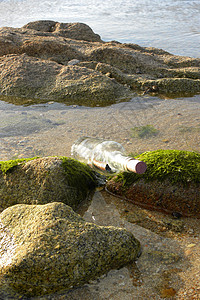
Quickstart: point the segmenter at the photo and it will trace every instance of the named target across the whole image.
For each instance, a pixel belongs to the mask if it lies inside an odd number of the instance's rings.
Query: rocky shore
[[[93,106],[97,104],[102,105],[130,98],[134,92],[143,93],[151,93],[161,95],[193,95],[200,92],[200,59],[176,56],[160,49],[141,47],[135,44],[122,44],[115,41],[105,42],[86,25],[81,23],[60,23],[52,21],[37,21],[29,23],[21,28],[4,27],[0,29],[0,94],[3,95],[24,98],[24,103],[30,103],[30,99],[41,99],[45,101],[52,100]]]
[[[30,23],[20,28],[0,28],[0,96],[3,101],[21,105],[48,102],[43,110],[28,111],[1,111],[3,124],[0,136],[2,140],[0,144],[2,158],[16,156],[20,158],[0,162],[0,298],[5,299],[55,300],[59,299],[90,300],[107,299],[111,300],[154,299],[198,299],[200,279],[198,274],[200,234],[199,200],[199,98],[171,100],[167,96],[194,95],[200,93],[200,59],[176,56],[160,49],[140,47],[134,44],[122,44],[115,41],[105,42],[86,25],[79,23],[60,23],[52,21],[39,21]],[[136,179],[123,173],[107,182],[107,189],[113,194],[95,191],[102,177],[87,166],[68,157],[72,143],[83,134],[115,140],[124,143],[129,152],[140,153],[150,149],[147,159],[151,159],[151,153],[155,157],[154,149],[183,149],[192,151],[175,151],[187,154],[182,161],[196,153],[196,158],[191,160],[192,171],[185,176],[184,165],[167,161],[167,151],[163,151],[162,175],[165,176],[169,166],[173,165],[176,174],[180,175],[180,182],[173,183],[168,179],[160,181],[155,177],[147,183],[146,178]],[[137,94],[144,96],[132,102],[117,103],[116,108],[81,108],[76,105],[101,106],[126,100]],[[152,175],[150,171],[161,166],[157,159],[158,164],[150,162],[147,177]],[[69,108],[63,107],[58,110],[54,101],[74,105]],[[135,205],[137,201],[151,207]],[[188,181],[181,184],[181,175]],[[37,155],[43,156],[25,159]]]

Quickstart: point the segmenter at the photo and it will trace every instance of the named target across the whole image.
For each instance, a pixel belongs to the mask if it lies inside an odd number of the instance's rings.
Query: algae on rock
[[[124,172],[117,176],[117,178],[123,180],[126,187],[137,180],[142,178],[146,181],[151,181],[158,180],[162,181],[167,178],[172,184],[181,183],[186,185],[190,182],[196,183],[200,183],[200,153],[188,151],[180,150],[163,150],[159,149],[159,150],[145,152],[135,157],[145,162],[148,167],[145,173],[140,175],[135,173],[128,173]]]
[[[200,216],[200,154],[196,152],[185,151],[181,150],[157,150],[144,152],[135,158],[144,161],[147,165],[147,171],[143,174],[139,174],[123,172],[111,179],[107,184],[107,189],[111,192],[124,197],[140,205],[155,209],[162,210],[168,212],[179,212],[184,215],[193,215]]]
[[[9,206],[20,203],[29,204],[43,204],[56,201],[65,203],[75,209],[81,202],[87,198],[89,193],[97,186],[97,181],[95,173],[90,167],[84,164],[67,157],[43,157],[45,158],[23,159],[4,162],[0,162],[0,209],[1,211]]]

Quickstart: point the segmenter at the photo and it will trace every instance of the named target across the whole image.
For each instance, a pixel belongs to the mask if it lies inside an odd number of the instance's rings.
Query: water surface
[[[63,22],[82,22],[87,24],[92,27],[95,32],[101,35],[102,39],[106,41],[111,40],[116,40],[122,42],[129,42],[138,44],[142,46],[150,46],[164,49],[174,54],[195,57],[200,57],[200,0],[114,0],[110,1],[104,0],[49,0],[45,1],[35,0],[0,0],[0,27],[5,26],[20,27],[31,21],[48,19]]]

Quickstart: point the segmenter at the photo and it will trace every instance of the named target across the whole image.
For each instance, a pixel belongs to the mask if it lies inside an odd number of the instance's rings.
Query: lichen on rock
[[[131,233],[124,229],[120,228],[99,226],[85,221],[68,206],[62,203],[55,202],[44,205],[29,205],[19,204],[8,208],[0,214],[0,274],[12,288],[16,289],[18,293],[31,296],[47,294],[64,289],[69,289],[73,287],[79,286],[106,273],[113,268],[119,268],[136,259],[140,249],[140,244]]]
[[[136,158],[147,163],[147,171],[143,174],[139,174],[123,172],[112,178],[107,184],[108,191],[132,201],[134,203],[153,209],[169,212],[178,212],[187,216],[195,216],[200,217],[200,154],[196,152],[185,151],[181,150],[157,150],[153,151],[146,151]]]

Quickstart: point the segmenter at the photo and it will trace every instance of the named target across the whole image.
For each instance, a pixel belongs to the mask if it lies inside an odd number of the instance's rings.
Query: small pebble
[[[163,289],[161,292],[161,297],[165,298],[169,298],[173,297],[176,293],[176,290],[172,288],[167,288],[169,289]]]
[[[185,250],[184,254],[185,252],[185,256],[189,256],[192,252],[192,250],[190,249],[186,250]]]
[[[172,215],[173,217],[178,219],[182,217],[182,214],[178,212],[172,212]]]
[[[196,246],[196,244],[191,244],[187,245],[187,248],[192,248]]]

